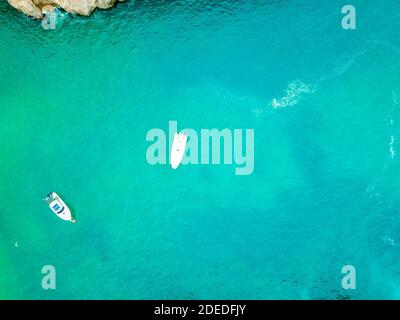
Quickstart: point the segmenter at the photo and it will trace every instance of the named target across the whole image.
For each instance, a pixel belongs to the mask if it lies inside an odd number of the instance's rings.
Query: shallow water
[[[192,299],[345,299],[400,298],[400,278],[399,157],[397,152],[400,129],[400,3],[396,0],[351,1],[357,9],[357,30],[342,30],[342,1],[220,1],[128,1],[108,11],[97,11],[89,18],[69,16],[57,30],[43,30],[39,22],[27,18],[0,1],[0,294],[0,298],[35,299]],[[146,161],[146,133],[153,128],[168,130],[169,120],[177,120],[179,129],[188,128],[255,128],[255,170],[250,176],[235,176],[235,165],[185,165],[174,171],[165,165],[150,166]],[[75,225],[58,220],[41,200],[46,193],[55,190],[72,206],[78,220]],[[348,263],[357,268],[357,290],[341,289],[341,267]],[[41,267],[53,264],[57,271],[57,290],[42,290]]]

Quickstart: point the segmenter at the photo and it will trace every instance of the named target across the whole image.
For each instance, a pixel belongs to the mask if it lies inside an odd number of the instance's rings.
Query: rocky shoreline
[[[29,16],[33,17],[37,19],[42,19],[44,14],[51,12],[54,8],[59,7],[70,13],[88,16],[97,8],[103,9],[107,9],[113,6],[118,2],[122,2],[126,0],[8,0],[8,3],[15,8]]]

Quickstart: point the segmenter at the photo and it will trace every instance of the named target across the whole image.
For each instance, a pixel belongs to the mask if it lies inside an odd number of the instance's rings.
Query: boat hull
[[[52,192],[47,196],[46,200],[51,210],[61,219],[66,221],[75,222],[75,219],[74,219],[70,209],[68,207],[58,194],[54,192]],[[57,208],[61,206],[59,205],[63,206],[61,211],[56,211],[55,206]]]
[[[183,159],[186,148],[187,136],[183,133],[182,132],[179,134],[175,133],[173,142],[171,150],[170,162],[172,169],[177,169]]]

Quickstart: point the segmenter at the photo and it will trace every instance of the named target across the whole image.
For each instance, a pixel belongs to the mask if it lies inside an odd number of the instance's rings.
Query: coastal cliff
[[[71,13],[88,16],[97,8],[103,9],[107,9],[113,6],[117,2],[122,2],[126,0],[8,0],[9,4],[18,10],[30,16],[38,19],[42,18],[44,13],[50,11],[56,7],[60,7],[66,11]]]

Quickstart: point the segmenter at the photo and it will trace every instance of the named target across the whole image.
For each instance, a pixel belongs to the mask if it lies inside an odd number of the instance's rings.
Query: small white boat
[[[60,218],[67,221],[71,221],[73,223],[77,222],[76,221],[73,217],[69,208],[68,207],[60,197],[54,192],[47,194],[47,197],[44,199],[48,204],[51,210]]]
[[[170,161],[171,166],[173,169],[177,169],[181,162],[184,156],[186,148],[187,136],[183,132],[179,133],[179,134],[175,133],[173,142],[171,150]]]

